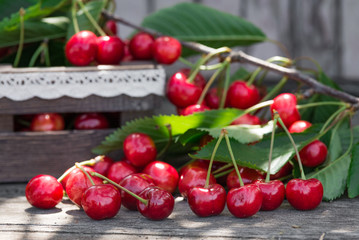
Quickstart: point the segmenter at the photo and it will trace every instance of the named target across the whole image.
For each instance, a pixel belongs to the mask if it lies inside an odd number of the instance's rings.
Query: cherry
[[[253,125],[259,125],[261,124],[261,120],[256,116],[248,114],[244,114],[236,119],[230,124],[233,125],[238,125],[242,124]]]
[[[106,21],[104,28],[105,33],[111,36],[113,35],[117,35],[117,26],[115,21],[113,20],[110,20]]]
[[[116,163],[112,164],[108,171],[107,176],[108,178],[117,183],[118,183],[127,176],[131,174],[136,173],[136,169],[134,167],[127,163],[123,161],[118,161],[120,162],[114,162]]]
[[[174,167],[167,163],[159,161],[155,161],[150,163],[144,168],[143,173],[145,173],[152,177],[155,184],[157,186],[171,193],[172,193],[176,190],[179,178],[178,172],[177,171]]]
[[[246,109],[260,102],[260,94],[258,90],[254,85],[248,86],[246,82],[239,80],[235,80],[230,86],[228,90],[227,97],[227,99],[229,106],[241,109]]]
[[[197,112],[202,112],[208,110],[210,110],[210,108],[204,105],[196,104],[195,105],[191,105],[185,108],[181,113],[181,115],[186,116],[190,115]]]
[[[181,43],[176,39],[171,37],[165,36],[161,36],[163,37],[158,37],[154,42],[152,47],[153,55],[154,59],[159,63],[164,64],[171,64],[173,63],[180,57],[182,49]]]
[[[326,159],[327,153],[327,149],[326,145],[322,142],[318,140],[314,140],[314,141],[305,146],[299,153],[303,166],[310,167],[315,167],[323,163]]]
[[[230,189],[227,195],[227,207],[231,214],[239,218],[246,218],[252,216],[257,213],[260,209],[262,205],[263,198],[262,193],[260,189],[257,185],[253,184],[248,184],[250,185],[245,185],[241,187],[235,188]]]
[[[312,126],[313,125],[309,122],[304,120],[298,120],[291,124],[291,125],[288,129],[290,133],[300,133]]]
[[[129,50],[129,40],[125,40],[124,43],[125,43],[124,52],[124,56],[122,60],[122,62],[128,62],[133,60],[133,56],[131,54]]]
[[[200,97],[203,89],[206,83],[204,78],[199,72],[194,78],[193,82],[188,82],[188,78],[190,73],[190,69],[181,69],[181,70],[172,75],[168,81],[166,88],[166,95],[170,102],[176,106],[180,108],[184,108],[188,106],[196,104]]]
[[[129,175],[123,179],[122,180],[119,184],[123,187],[137,195],[143,191],[146,188],[150,186],[154,186],[155,185],[152,179],[148,176],[143,176],[147,174],[140,174],[136,173],[138,174],[133,174]],[[122,202],[123,206],[130,210],[137,210],[137,202],[135,198],[129,194],[122,190],[121,189],[121,194]]]
[[[63,130],[64,128],[64,120],[62,116],[56,113],[42,113],[44,114],[39,114],[35,115],[31,122],[30,129],[32,131],[50,131]]]
[[[110,168],[114,162],[110,157],[105,156],[102,161],[97,162],[93,167],[93,170],[98,173],[102,175],[107,176]]]
[[[261,210],[268,211],[274,210],[278,208],[282,203],[285,197],[285,188],[283,182],[276,180],[266,182],[263,180],[257,180],[253,183],[256,185],[260,188],[261,191],[263,196],[263,200],[261,208]]]
[[[84,30],[86,31],[81,31],[75,34],[70,38],[66,44],[65,49],[65,53],[68,60],[71,64],[78,66],[85,66],[90,64],[95,59],[97,52],[97,36],[92,32]]]
[[[179,176],[181,176],[183,173],[184,172],[188,169],[193,167],[197,167],[202,168],[206,170],[207,170],[209,166],[209,162],[210,161],[201,159],[197,159],[187,164],[181,168],[179,172]]]
[[[153,58],[152,47],[155,40],[154,40],[153,36],[147,33],[141,32],[139,32],[130,40],[129,45],[129,50],[134,59],[141,60],[149,60]]]
[[[261,179],[265,179],[264,178],[263,174],[260,171],[246,167],[240,167],[242,166],[238,167],[239,171],[240,174],[244,184],[245,185],[249,184],[254,183],[254,181]],[[234,170],[227,175],[227,180],[226,182],[228,189],[236,188],[240,187],[240,182],[238,178],[237,174],[235,170]]]
[[[120,62],[124,55],[124,49],[125,45],[119,37],[115,36],[101,36],[97,38],[97,50],[96,61],[100,64],[117,64]]]
[[[107,219],[116,216],[120,209],[121,205],[121,197],[119,192],[117,188],[112,185],[108,184],[98,185],[90,186],[83,194],[81,201],[81,205],[87,215],[91,218],[97,220]]]
[[[139,195],[141,197],[147,200],[147,204],[137,200],[137,208],[140,213],[147,218],[151,220],[161,220],[166,218],[173,212],[174,204],[174,199],[172,195],[168,192],[158,187],[150,186],[143,190]]]
[[[188,195],[188,202],[191,209],[195,214],[201,217],[205,217],[219,215],[223,210],[225,206],[226,202],[226,192],[224,188],[219,184],[214,184],[207,187],[209,188],[201,187],[195,187],[189,190]]]
[[[180,177],[180,179],[178,185],[179,192],[180,192],[182,196],[186,198],[190,189],[194,187],[201,187],[205,186],[207,174],[207,169],[205,169],[198,167],[191,167],[184,171]],[[209,185],[217,183],[216,182],[216,180],[212,174],[211,175],[209,181]]]
[[[139,167],[143,167],[147,165],[149,163],[155,160],[157,153],[157,151],[154,143],[151,137],[143,133],[132,133],[126,137],[123,143],[123,147],[124,153],[127,159],[135,166]]]
[[[205,97],[205,102],[208,107],[212,109],[217,109],[219,108],[220,100],[220,96],[218,94],[218,89],[216,88],[211,88],[207,93]]]
[[[288,201],[295,209],[300,210],[311,210],[316,208],[321,203],[323,195],[323,187],[321,182],[317,179],[309,179],[305,180],[301,179],[293,179],[288,182],[286,186],[286,197]]]
[[[290,93],[282,93],[273,99],[273,104],[271,104],[270,109],[272,114],[272,116],[275,109],[277,111],[285,126],[288,128],[295,122],[299,120],[300,120],[300,116],[299,112],[296,107],[297,103],[297,101],[296,96]]]
[[[75,129],[80,130],[84,130],[101,129],[105,129],[109,127],[109,124],[107,119],[103,114],[97,113],[84,113],[79,115],[75,118],[74,127]]]
[[[25,193],[27,201],[33,206],[39,208],[45,209],[49,209],[55,207],[62,200],[63,196],[63,188],[61,184],[57,180],[55,177],[48,175],[37,175],[30,180],[26,186]]]
[[[287,162],[277,173],[273,174],[270,175],[270,180],[274,180],[282,178],[287,176],[291,174],[293,169],[293,165],[289,162]]]
[[[64,190],[66,190],[66,185],[68,180],[71,175],[76,173],[82,170],[78,169],[80,168],[76,168],[74,169],[62,179],[61,183],[63,187]],[[91,167],[87,166],[81,166],[88,172],[94,171],[95,170]],[[69,170],[68,168],[66,171]]]

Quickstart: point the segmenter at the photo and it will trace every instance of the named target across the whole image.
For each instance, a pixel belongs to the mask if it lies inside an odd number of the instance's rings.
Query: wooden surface
[[[177,197],[174,211],[167,220],[159,221],[149,221],[137,212],[132,212],[122,207],[118,215],[112,219],[97,221],[89,219],[84,212],[66,200],[59,204],[56,209],[46,210],[36,209],[28,204],[24,195],[25,184],[0,184],[0,205],[1,209],[0,220],[0,239],[110,239],[231,239],[235,238],[246,239],[359,239],[359,228],[357,224],[359,217],[358,199],[348,199],[344,198],[330,203],[324,202],[316,209],[312,211],[296,211],[286,202],[277,210],[270,212],[260,212],[248,219],[239,219],[232,216],[226,208],[220,216],[206,218],[200,218],[194,215],[190,210],[187,202]]]

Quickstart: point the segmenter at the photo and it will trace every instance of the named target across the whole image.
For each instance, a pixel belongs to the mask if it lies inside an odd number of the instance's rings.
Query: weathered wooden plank
[[[14,122],[13,115],[10,115],[0,114],[0,132],[12,132],[14,128]]]

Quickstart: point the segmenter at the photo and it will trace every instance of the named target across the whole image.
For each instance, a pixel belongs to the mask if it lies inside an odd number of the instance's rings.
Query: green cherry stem
[[[139,201],[146,205],[148,204],[148,200],[145,199],[130,191],[117,183],[102,175],[96,172],[91,172],[90,174],[93,176],[99,177],[100,178],[115,186],[129,194],[135,198]]]
[[[205,65],[201,65],[200,68],[199,66],[200,70],[215,70],[222,67],[222,63],[215,63],[217,64]],[[177,59],[186,65],[192,68],[196,67],[194,66],[196,65],[186,59],[182,57],[179,57],[179,59]]]
[[[236,161],[234,157],[230,142],[228,135],[228,133],[226,129],[222,129],[223,133],[224,131],[224,136],[226,141],[228,150],[230,154],[233,164],[239,180],[241,188],[242,187],[244,186],[244,184],[240,174]]]
[[[88,173],[86,170],[85,172],[85,170],[79,163],[75,163],[75,166],[81,170],[86,176],[90,181],[93,187],[95,184],[92,178]]]
[[[345,111],[346,107],[344,105],[343,107],[339,109],[331,115],[323,125],[320,131],[318,132],[320,133],[324,132],[333,120],[340,114],[344,111]]]
[[[47,39],[44,41],[46,42],[45,45],[43,53],[44,53],[45,61],[46,66],[49,67],[51,66],[50,58],[49,49],[47,41]]]
[[[43,52],[45,47],[44,44],[45,43],[41,43],[39,47],[36,50],[32,56],[29,63],[28,67],[32,67],[34,66],[37,59],[41,53],[42,52]]]
[[[233,166],[233,163],[229,163],[219,168],[212,172],[212,174],[216,174],[221,172]]]
[[[77,0],[77,1],[81,8],[84,12],[87,17],[93,26],[98,32],[101,36],[106,36],[106,34],[101,28],[93,17],[89,12],[83,3],[82,0]]]
[[[233,168],[229,169],[225,171],[215,174],[214,175],[215,178],[218,178],[226,175],[233,171]]]
[[[16,56],[14,62],[14,67],[18,67],[21,57],[23,48],[24,40],[24,34],[25,29],[24,24],[24,20],[25,10],[22,8],[21,7],[19,11],[20,19],[20,34],[19,45],[18,47]]]
[[[226,67],[225,79],[223,88],[223,92],[222,92],[220,101],[219,105],[219,109],[223,109],[225,105],[227,94],[228,89],[230,82],[230,70],[231,72],[230,66],[231,68],[230,62],[230,58]]]
[[[169,136],[168,141],[166,145],[161,151],[161,152],[157,154],[157,158],[159,158],[166,153],[166,152],[169,148],[171,144],[173,139],[172,130],[171,124],[167,124],[165,125],[168,131]]]
[[[75,33],[78,33],[80,31],[78,22],[77,17],[76,8],[77,10],[77,0],[72,0],[72,10],[71,8],[72,17],[73,25]]]
[[[298,109],[303,109],[311,107],[315,107],[322,106],[332,105],[343,106],[349,108],[350,106],[349,104],[342,102],[329,101],[327,102],[318,102],[305,104],[301,105],[297,105],[297,109],[300,110]]]
[[[223,138],[223,131],[221,131],[220,135],[214,148],[211,156],[208,169],[206,178],[206,182],[204,188],[208,188],[209,184],[210,176],[211,172],[214,159],[215,156],[219,146]]]
[[[270,180],[270,175],[271,165],[273,149],[274,145],[275,131],[277,123],[277,121],[278,121],[276,117],[274,117],[272,133],[271,134],[271,138],[269,154],[268,164],[268,168],[267,170],[265,182],[269,182]]]

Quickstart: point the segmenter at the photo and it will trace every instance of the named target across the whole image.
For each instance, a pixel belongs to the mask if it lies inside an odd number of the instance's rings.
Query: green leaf
[[[344,193],[347,183],[348,172],[351,159],[349,155],[341,157],[334,161],[325,167],[317,171],[307,175],[307,178],[316,178],[321,181],[324,189],[323,199],[327,201],[333,200],[339,197]]]
[[[171,125],[172,133],[174,137],[184,133],[190,129],[195,128],[203,127],[207,128],[214,127],[226,126],[234,120],[242,111],[237,109],[225,109],[221,110],[212,110],[193,114],[188,116],[166,115],[161,115],[150,118],[137,119],[128,123],[124,126],[105,138],[105,140],[98,146],[92,150],[93,153],[98,154],[105,154],[111,151],[117,150],[122,148],[123,141],[127,135],[136,132],[141,132],[150,135],[157,146],[161,147],[168,142],[169,134],[166,126],[167,124]]]
[[[142,22],[142,26],[153,29],[166,35],[172,36],[181,40],[199,42],[214,48],[217,48],[225,46],[230,47],[242,45],[248,45],[266,40],[265,34],[257,27],[251,23],[239,17],[226,13],[217,10],[200,4],[190,3],[180,3],[171,7],[160,10],[146,17]],[[186,52],[182,55],[189,56],[190,52]]]
[[[251,145],[243,144],[232,138],[230,138],[231,145],[236,162],[240,165],[267,171],[271,136],[266,135],[261,142]],[[295,151],[286,134],[282,132],[275,135],[274,145],[272,157],[271,174],[276,174],[282,166],[294,156]],[[305,132],[292,135],[298,149],[302,149],[307,144],[314,140],[320,128],[318,125],[314,125]],[[217,141],[214,140],[202,148],[195,154],[190,156],[200,159],[210,159],[215,145]],[[217,161],[228,162],[232,162],[227,147],[226,143],[222,141],[217,151],[215,159]]]
[[[184,145],[185,145],[189,143],[199,143],[200,139],[205,135],[205,132],[197,129],[189,129],[183,134],[179,136],[178,141],[179,142]]]
[[[18,11],[20,6],[24,8],[28,8],[29,6],[34,5],[39,1],[35,0],[15,0],[17,1],[11,0],[1,0],[0,3],[0,14],[1,18],[5,18],[5,17],[9,18],[12,14]]]
[[[343,121],[345,122],[341,122],[339,126],[338,124],[331,132],[331,134],[330,143],[328,149],[328,155],[327,159],[330,163],[340,157],[341,153],[342,155],[344,150],[345,152],[349,146],[349,145],[344,148],[343,149],[342,139],[348,137],[350,141],[351,132],[350,134],[349,122],[347,121]]]
[[[357,143],[353,148],[351,163],[350,165],[348,179],[347,185],[348,189],[348,194],[349,198],[353,198],[358,196],[359,194],[359,148],[359,143]]]

